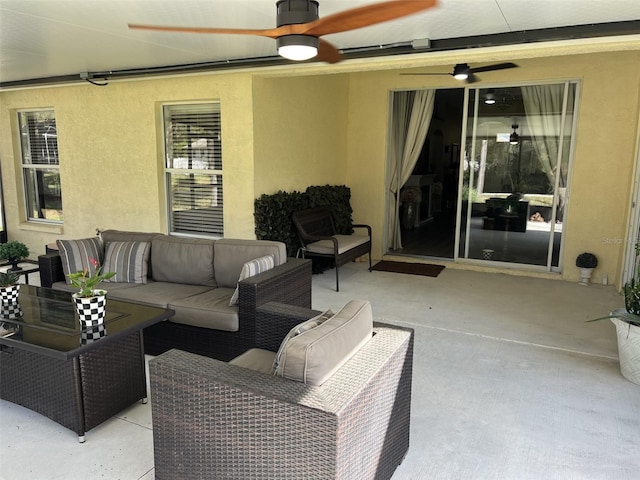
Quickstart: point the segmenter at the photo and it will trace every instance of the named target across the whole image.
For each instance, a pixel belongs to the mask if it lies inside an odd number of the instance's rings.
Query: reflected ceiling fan
[[[463,80],[467,83],[472,83],[476,81],[475,73],[493,71],[519,67],[515,64],[510,62],[502,63],[472,68],[466,63],[456,64],[454,67],[453,72],[449,73],[436,72],[420,73],[401,73],[401,75],[450,75],[459,80]]]
[[[128,28],[161,31],[190,33],[255,35],[276,39],[278,53],[285,58],[298,61],[314,58],[329,63],[335,63],[342,60],[342,55],[337,48],[319,37],[326,35],[348,31],[392,20],[417,13],[435,6],[437,0],[399,0],[385,1],[370,5],[350,9],[320,18],[318,12],[318,0],[280,0],[276,2],[277,14],[277,27],[269,29],[249,29],[190,27],[179,27],[152,25],[130,24]]]

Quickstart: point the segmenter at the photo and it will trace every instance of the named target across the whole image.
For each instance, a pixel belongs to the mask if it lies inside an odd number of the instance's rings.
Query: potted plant
[[[609,315],[589,321],[595,321],[609,318],[616,327],[617,341],[621,374],[630,381],[640,385],[640,276],[638,273],[638,267],[637,260],[640,253],[640,243],[635,244],[636,262],[634,276],[627,282],[623,285],[622,292],[624,296],[625,308],[616,310]]]
[[[588,252],[584,252],[579,255],[576,259],[576,265],[579,269],[580,267],[581,279],[579,282],[580,285],[588,285],[594,268],[598,265],[597,257],[593,254]]]
[[[17,265],[19,262],[28,257],[29,251],[25,244],[17,241],[11,241],[0,245],[0,258],[5,259],[12,265],[11,270],[16,271],[22,270]]]
[[[20,275],[10,270],[6,272],[0,272],[0,299],[2,304],[12,304],[17,302],[20,285],[18,281]]]
[[[101,273],[102,267],[97,260],[89,257],[89,260],[94,267],[93,273],[89,268],[68,275],[69,280],[74,287],[78,288],[78,292],[72,295],[81,323],[87,327],[94,327],[103,323],[104,319],[106,304],[106,291],[94,289],[100,282],[112,278],[116,272],[111,272]]]

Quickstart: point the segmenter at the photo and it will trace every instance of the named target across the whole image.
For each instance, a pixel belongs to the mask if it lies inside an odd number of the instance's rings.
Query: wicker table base
[[[140,399],[146,401],[146,389],[144,355],[141,335],[139,331],[105,344],[82,355],[68,359],[59,359],[14,347],[3,345],[0,354],[0,398],[33,410],[76,432],[81,443],[85,441],[85,432],[91,429]]]

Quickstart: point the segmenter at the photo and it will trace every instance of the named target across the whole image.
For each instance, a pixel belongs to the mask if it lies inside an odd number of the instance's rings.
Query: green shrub
[[[284,242],[287,246],[287,255],[296,257],[300,244],[292,216],[294,212],[317,207],[328,207],[333,214],[337,232],[341,234],[353,234],[352,223],[352,209],[350,203],[350,189],[345,186],[309,186],[304,193],[297,191],[290,192],[280,191],[273,194],[263,194],[254,201],[255,234],[257,239],[279,241]]]

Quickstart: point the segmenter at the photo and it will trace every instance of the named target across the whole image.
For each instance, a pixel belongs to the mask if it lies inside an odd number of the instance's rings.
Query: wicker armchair
[[[155,465],[156,479],[296,479],[389,479],[406,454],[409,442],[413,338],[413,330],[375,323],[373,337],[321,386],[312,386],[181,351],[172,350],[150,361]],[[297,307],[269,304],[258,309],[258,325],[267,322],[265,346],[273,342],[275,331],[284,331],[302,317],[311,318],[315,312]]]

